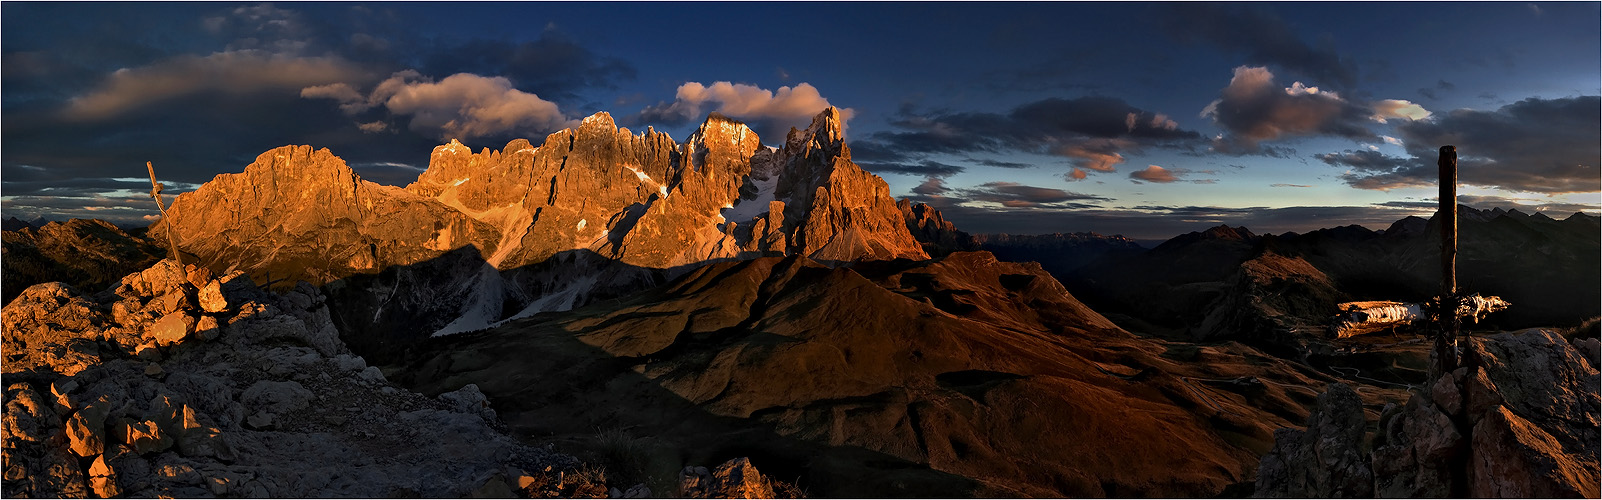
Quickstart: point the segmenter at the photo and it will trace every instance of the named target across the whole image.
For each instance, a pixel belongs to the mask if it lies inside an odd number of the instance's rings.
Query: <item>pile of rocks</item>
[[[33,285],[3,309],[6,389],[3,419],[4,487],[8,497],[152,496],[379,497],[397,496],[460,497],[501,485],[534,486],[534,475],[561,475],[580,466],[576,459],[519,443],[506,435],[484,395],[471,385],[434,399],[390,385],[382,372],[345,348],[332,324],[321,292],[305,283],[282,295],[262,291],[240,272],[219,277],[200,267],[181,267],[169,260],[127,277],[104,292],[87,297],[60,283]]]
[[[1419,390],[1402,406],[1386,405],[1371,441],[1367,442],[1360,398],[1345,384],[1332,384],[1310,416],[1306,430],[1281,429],[1275,433],[1275,448],[1263,458],[1256,485],[1258,497],[1599,497],[1599,413],[1602,409],[1598,363],[1594,339],[1577,339],[1573,344],[1550,330],[1533,329],[1464,340],[1463,367],[1437,377]]]

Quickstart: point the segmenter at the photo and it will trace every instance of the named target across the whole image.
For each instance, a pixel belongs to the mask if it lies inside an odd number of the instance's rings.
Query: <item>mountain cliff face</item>
[[[352,274],[376,272],[387,266],[420,262],[469,242],[495,242],[495,229],[438,202],[400,189],[361,180],[343,161],[328,150],[302,146],[285,146],[263,153],[240,174],[221,174],[195,191],[178,196],[168,212],[169,224],[154,224],[151,229],[155,241],[164,241],[171,226],[180,249],[198,257],[202,264],[219,272],[248,271],[256,281],[292,286],[298,279],[320,284]]]
[[[472,151],[457,141],[433,149],[428,169],[404,189],[365,182],[330,151],[291,145],[264,153],[240,174],[222,174],[196,191],[179,196],[169,214],[181,248],[215,271],[247,270],[255,280],[282,288],[302,279],[319,285],[339,282],[329,295],[337,302],[348,296],[361,303],[336,320],[358,330],[382,323],[444,333],[484,328],[506,319],[574,307],[594,299],[657,283],[703,262],[775,255],[801,255],[830,264],[901,258],[923,260],[929,257],[909,231],[884,181],[853,164],[843,138],[840,112],[832,107],[820,113],[806,130],[792,129],[781,148],[767,148],[746,125],[714,113],[682,144],[650,128],[639,135],[620,127],[604,112],[586,118],[578,127],[549,134],[539,146],[518,138],[499,150]],[[160,239],[167,225],[153,227]],[[397,266],[411,270],[384,273]]]

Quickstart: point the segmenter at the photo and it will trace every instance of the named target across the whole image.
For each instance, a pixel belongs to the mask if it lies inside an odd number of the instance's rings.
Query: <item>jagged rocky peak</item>
[[[959,251],[971,251],[980,249],[980,242],[968,233],[957,229],[954,224],[944,219],[940,211],[925,203],[901,199],[896,204],[903,216],[908,230],[922,246],[925,252],[932,256],[944,255]]]
[[[776,186],[776,196],[787,200],[785,223],[799,228],[791,243],[799,248],[798,253],[823,262],[834,262],[904,258],[919,260],[927,259],[928,255],[910,232],[883,179],[863,170],[850,159],[849,151],[843,142],[840,110],[830,107],[819,113],[803,135],[791,134],[782,153],[785,167]]]

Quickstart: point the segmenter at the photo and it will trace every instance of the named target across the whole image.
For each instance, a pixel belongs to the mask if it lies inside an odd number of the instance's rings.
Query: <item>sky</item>
[[[843,109],[854,162],[886,179],[894,196],[930,203],[966,232],[1027,234],[1091,231],[1153,241],[1223,223],[1271,233],[1358,224],[1380,230],[1402,217],[1434,212],[1438,147],[1453,144],[1459,153],[1461,204],[1541,212],[1558,219],[1602,206],[1602,2],[1258,3],[740,3],[83,3],[4,2],[0,12],[0,213],[25,219],[91,217],[136,225],[155,219],[143,162],[152,161],[169,194],[185,192],[221,173],[239,172],[265,150],[292,143],[330,148],[368,181],[404,186],[426,168],[431,148],[455,138],[473,148],[500,149],[514,137],[539,141],[601,110],[636,132],[651,126],[682,141],[713,111],[747,122],[770,146],[828,105]]]

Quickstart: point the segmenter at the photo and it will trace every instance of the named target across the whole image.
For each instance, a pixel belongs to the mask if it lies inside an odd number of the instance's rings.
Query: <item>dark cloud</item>
[[[546,30],[540,39],[521,42],[502,40],[473,40],[459,44],[435,43],[432,50],[423,56],[418,70],[424,74],[439,77],[465,73],[506,77],[519,89],[539,95],[549,100],[570,101],[577,98],[579,91],[598,88],[609,89],[617,88],[618,83],[635,79],[638,73],[633,66],[618,58],[598,55],[555,30]]]
[[[995,233],[1028,234],[1089,231],[1104,234],[1120,234],[1152,245],[1184,233],[1203,230],[1221,224],[1244,226],[1257,233],[1307,232],[1318,229],[1356,224],[1377,230],[1386,228],[1397,220],[1412,215],[1428,216],[1434,208],[1379,206],[1310,206],[1275,208],[1265,207],[1230,208],[1191,206],[1144,206],[1124,208],[1085,207],[1071,208],[990,208],[961,205],[950,205],[939,208],[943,215],[960,229],[973,233]]]
[[[967,200],[997,203],[1006,207],[1019,208],[1050,206],[1062,206],[1071,202],[1098,201],[1112,201],[1107,197],[1070,192],[1058,189],[1032,186],[1009,182],[988,182],[972,188],[956,189],[959,197]],[[1073,206],[1090,206],[1079,202]]]
[[[1309,185],[1283,183],[1276,183],[1269,186],[1278,188],[1281,187],[1304,188],[1309,188],[1313,186]]]
[[[1597,192],[1602,175],[1598,167],[1602,162],[1602,148],[1597,139],[1602,132],[1602,101],[1597,95],[1554,99],[1529,98],[1491,111],[1462,109],[1435,116],[1434,120],[1412,121],[1397,126],[1410,158],[1402,159],[1366,152],[1342,153],[1324,161],[1355,169],[1344,180],[1355,187],[1373,189],[1434,185],[1438,180],[1437,163],[1439,146],[1454,145],[1458,151],[1459,183],[1513,191],[1549,193]]]
[[[1354,61],[1337,53],[1330,42],[1316,47],[1303,41],[1298,30],[1260,5],[1224,4],[1197,2],[1168,4],[1169,9],[1163,17],[1164,30],[1181,43],[1204,42],[1244,56],[1249,64],[1274,66],[1339,89],[1351,89],[1358,81],[1358,70]]]
[[[944,178],[931,176],[927,178],[923,182],[911,189],[914,194],[925,196],[940,196],[945,194],[951,190],[945,186]]]
[[[1242,66],[1235,68],[1230,84],[1220,92],[1220,97],[1207,106],[1202,113],[1227,131],[1227,135],[1214,142],[1215,150],[1228,154],[1261,152],[1259,143],[1294,136],[1328,135],[1360,140],[1371,140],[1379,138],[1367,127],[1376,117],[1386,117],[1372,107],[1351,103],[1337,94],[1295,82],[1289,87],[1281,87],[1267,68]]]
[[[1166,183],[1185,182],[1199,184],[1214,184],[1217,179],[1185,179],[1192,174],[1201,174],[1214,175],[1218,173],[1212,170],[1198,171],[1182,168],[1169,169],[1156,165],[1150,165],[1144,169],[1130,172],[1129,177],[1132,182],[1138,183],[1147,182],[1168,184]]]
[[[905,109],[890,123],[901,131],[878,132],[858,142],[877,152],[910,157],[932,154],[956,154],[1021,152],[1065,156],[1076,169],[1112,172],[1124,159],[1122,153],[1150,147],[1188,148],[1201,144],[1203,138],[1196,132],[1182,129],[1166,115],[1136,108],[1119,99],[1104,97],[1082,97],[1074,99],[1049,98],[1024,104],[1006,114],[975,112],[938,112],[918,114]]]
[[[1317,156],[1324,163],[1334,166],[1343,166],[1367,172],[1381,172],[1395,170],[1407,166],[1411,160],[1404,158],[1392,157],[1374,150],[1351,150],[1339,153],[1330,153]]]
[[[1527,213],[1541,212],[1551,217],[1560,219],[1577,212],[1595,214],[1602,209],[1602,203],[1585,204],[1529,198],[1517,198],[1489,195],[1465,195],[1459,194],[1456,200],[1458,204],[1481,210],[1488,210],[1499,208],[1506,210],[1517,210]],[[1401,200],[1382,203],[1380,205],[1393,207],[1435,210],[1439,207],[1438,198],[1432,197],[1421,200]]]
[[[1418,93],[1432,100],[1438,100],[1439,92],[1455,90],[1456,86],[1452,83],[1445,80],[1439,80],[1434,87],[1423,87],[1418,89]]]
[[[1028,163],[1012,162],[1008,162],[991,159],[986,159],[966,158],[966,161],[972,162],[981,165],[990,167],[1016,169],[1029,168],[1035,167],[1036,165]]]
[[[879,174],[889,173],[933,177],[946,177],[965,171],[964,167],[931,161],[923,161],[916,163],[859,163],[860,167]]]

